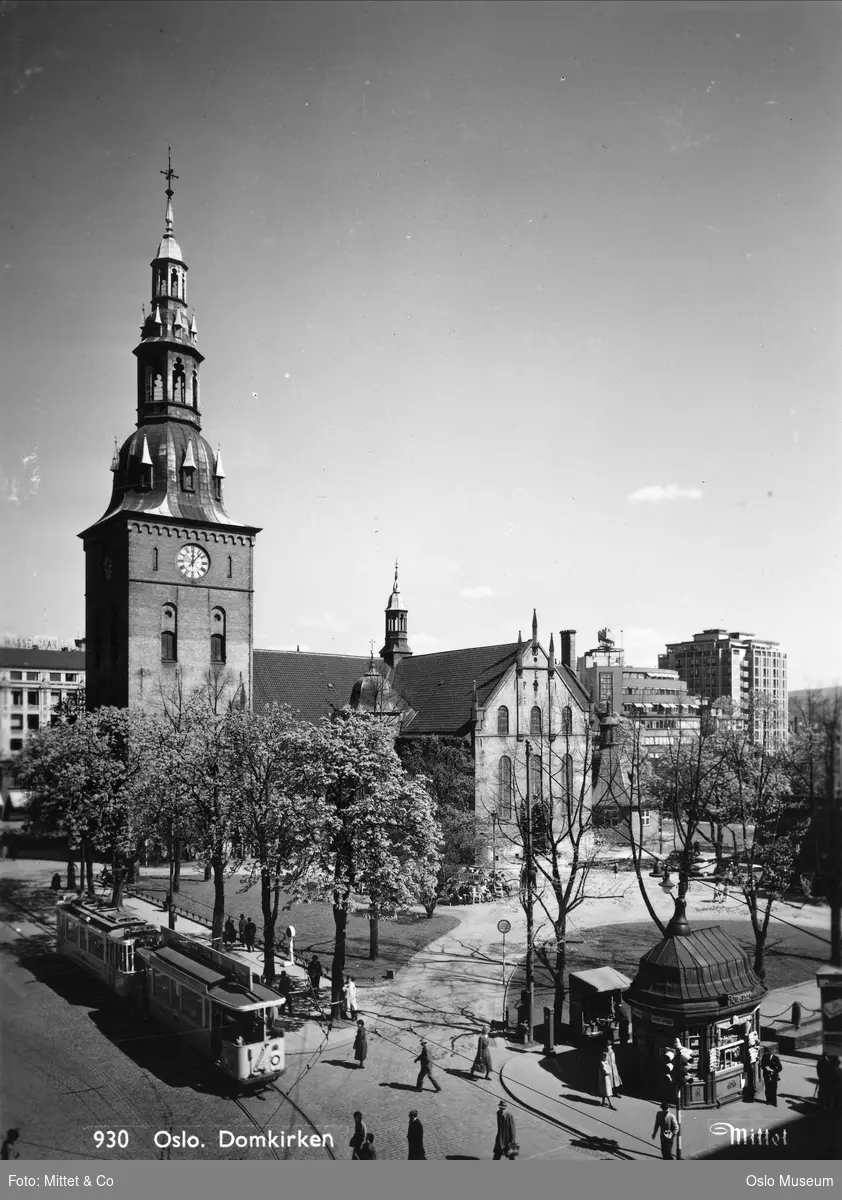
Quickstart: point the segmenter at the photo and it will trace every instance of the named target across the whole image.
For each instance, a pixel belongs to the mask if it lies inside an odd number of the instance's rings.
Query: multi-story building
[[[786,741],[788,703],[786,654],[781,651],[777,642],[757,638],[751,633],[712,629],[693,635],[692,640],[667,644],[666,653],[659,656],[659,667],[675,670],[691,690],[709,702],[720,700],[729,701],[744,713],[751,713],[753,740],[771,751],[780,749]]]
[[[599,645],[579,658],[577,664],[578,677],[592,699],[598,713],[604,716],[615,714],[634,721],[639,729],[641,747],[650,759],[664,754],[668,745],[689,735],[696,736],[700,729],[702,706],[701,698],[688,692],[688,685],[674,669],[629,666],[625,664],[623,647],[616,647],[608,629],[603,629],[598,632]]]
[[[2,812],[4,821],[21,813],[26,798],[17,786],[15,775],[15,759],[31,734],[50,724],[51,713],[58,705],[85,684],[85,654],[81,641],[72,646],[59,643],[53,648],[43,648],[24,639],[15,639],[16,644],[0,647],[0,787],[2,791]]]

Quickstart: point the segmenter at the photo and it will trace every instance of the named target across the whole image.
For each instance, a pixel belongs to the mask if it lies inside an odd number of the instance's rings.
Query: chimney
[[[560,630],[561,646],[561,663],[575,673],[577,668],[575,648],[575,630]]]

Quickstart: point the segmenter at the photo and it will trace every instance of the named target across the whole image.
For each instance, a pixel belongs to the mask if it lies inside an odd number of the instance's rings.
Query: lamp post
[[[526,1008],[525,1019],[527,1044],[533,1041],[534,1018],[534,929],[533,910],[534,904],[533,881],[532,809],[531,764],[531,749],[530,742],[526,740],[526,808],[525,821],[524,864],[526,875],[526,937],[527,941],[526,954]]]

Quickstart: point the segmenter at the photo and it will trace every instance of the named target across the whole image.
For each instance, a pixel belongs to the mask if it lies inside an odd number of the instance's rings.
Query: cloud
[[[631,494],[626,498],[631,502],[660,502],[668,500],[683,499],[702,500],[703,492],[697,488],[685,488],[673,483],[665,486],[653,485],[641,488]]]
[[[477,585],[479,586],[466,587],[459,590],[458,596],[462,598],[485,598],[494,596],[495,592],[492,588],[486,585]]]

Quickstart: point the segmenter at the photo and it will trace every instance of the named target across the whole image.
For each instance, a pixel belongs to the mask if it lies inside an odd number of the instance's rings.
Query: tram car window
[[[181,1010],[184,1015],[197,1024],[202,1024],[203,1020],[203,1002],[201,997],[195,992],[183,986],[181,996]]]

